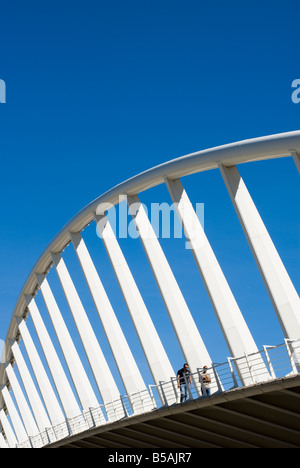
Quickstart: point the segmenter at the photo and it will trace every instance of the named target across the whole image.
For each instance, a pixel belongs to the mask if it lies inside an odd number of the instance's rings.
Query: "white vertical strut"
[[[12,423],[18,442],[19,443],[25,442],[28,438],[25,428],[17,410],[12,399],[7,387],[6,386],[2,388],[2,394],[9,413],[10,418]]]
[[[33,436],[38,434],[39,430],[37,426],[28,404],[19,383],[11,364],[8,364],[6,368],[6,372],[18,407],[28,436]]]
[[[108,297],[97,272],[84,241],[80,233],[69,233],[75,250],[86,280],[95,305],[113,354],[127,394],[133,394],[147,389],[127,342],[116,316]]]
[[[55,394],[46,372],[44,368],[38,353],[23,318],[17,318],[16,321],[18,325],[22,338],[25,347],[38,385],[50,418],[52,426],[58,424],[64,421],[65,417],[62,411]]]
[[[10,448],[15,448],[18,442],[16,438],[15,434],[10,424],[3,408],[1,409],[0,410],[0,420],[3,428]],[[2,391],[2,389],[0,386],[0,390]]]
[[[235,209],[259,269],[280,323],[285,337],[289,339],[299,339],[300,335],[300,299],[271,239],[269,234],[249,193],[246,186],[237,169],[236,166],[227,167],[220,165],[220,170]]]
[[[9,448],[1,432],[0,433],[0,448]]]
[[[154,381],[157,385],[161,382],[165,381],[169,381],[174,372],[167,355],[138,288],[110,224],[105,215],[95,215],[98,232],[102,239],[117,279],[129,312],[134,325],[142,347]]]
[[[70,233],[71,239],[91,293],[98,313],[112,351],[126,390],[129,394],[146,389],[145,384],[120,326],[108,297],[104,288],[82,237],[79,233]]]
[[[238,357],[258,351],[257,347],[223,273],[203,229],[186,192],[179,179],[175,180],[164,179],[176,209],[179,218],[184,228],[184,232],[186,236],[193,255],[211,301],[228,347],[233,357]]]
[[[99,405],[91,384],[87,376],[72,339],[60,311],[47,279],[45,275],[36,275],[37,280],[50,317],[64,356],[80,401],[84,411]]]
[[[127,197],[127,201],[131,215],[134,221],[147,257],[150,264],[175,331],[184,356],[190,367],[193,372],[204,365],[210,365],[212,361],[206,348],[175,278],[156,236],[144,208],[137,195]]]
[[[101,396],[104,403],[108,403],[120,399],[120,394],[104,356],[88,318],[82,304],[76,289],[70,276],[63,259],[59,253],[52,253],[51,255],[68,303],[80,336],[98,387]],[[114,415],[110,413],[109,418],[114,420]]]
[[[21,352],[19,346],[16,341],[12,342],[11,340],[10,344],[12,352],[18,368],[19,372],[21,378],[31,407],[40,432],[42,432],[46,428],[52,426],[36,388]]]
[[[81,411],[73,393],[72,389],[66,376],[61,363],[43,321],[35,301],[33,297],[25,296],[25,299],[35,328],[41,345],[50,371],[62,405],[67,418],[71,418],[79,415]]]

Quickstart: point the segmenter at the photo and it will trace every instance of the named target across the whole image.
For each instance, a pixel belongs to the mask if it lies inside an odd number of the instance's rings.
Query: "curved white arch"
[[[18,329],[18,320],[24,314],[24,310],[28,305],[26,298],[34,296],[40,285],[37,278],[45,276],[53,264],[54,255],[58,254],[58,263],[59,255],[72,240],[72,234],[78,234],[88,225],[94,221],[98,205],[107,203],[113,205],[118,204],[120,195],[126,195],[130,197],[135,197],[141,192],[170,180],[172,181],[194,173],[215,169],[220,169],[239,216],[243,209],[235,198],[233,177],[238,177],[237,173],[233,173],[229,170],[239,164],[268,159],[287,157],[293,157],[298,168],[299,166],[300,144],[300,130],[296,131],[246,140],[192,153],[161,164],[137,175],[119,184],[96,199],[80,211],[55,237],[50,243],[37,261],[27,279],[17,301],[11,320],[6,339],[6,344],[15,339]],[[6,346],[2,358],[5,363],[9,361],[10,346]],[[4,384],[5,367],[3,363],[0,368],[0,386]],[[175,197],[176,189],[170,185],[169,189]],[[245,231],[248,235],[249,230],[248,226],[242,222]],[[248,199],[248,208],[252,199]],[[248,196],[245,187],[245,196]]]
[[[13,315],[18,317],[23,306],[23,295],[30,295],[38,285],[33,273],[45,273],[52,262],[50,252],[61,252],[70,241],[69,232],[77,233],[94,220],[94,214],[99,203],[108,203],[113,205],[118,203],[120,194],[135,195],[151,187],[164,183],[165,178],[174,179],[202,171],[218,168],[220,164],[227,166],[255,161],[285,157],[291,157],[293,153],[300,154],[300,130],[296,131],[262,137],[219,146],[214,148],[200,151],[184,156],[175,159],[157,166],[139,174],[119,184],[96,199],[80,211],[54,238],[42,254],[33,268],[20,294],[20,298],[16,305]],[[7,338],[11,338],[14,333],[15,324],[10,324]]]

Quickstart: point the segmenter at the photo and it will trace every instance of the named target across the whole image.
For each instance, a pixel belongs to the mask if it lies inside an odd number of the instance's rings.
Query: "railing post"
[[[266,358],[268,365],[272,378],[276,378],[276,374],[275,374],[273,366],[267,350],[267,348],[270,348],[274,346],[265,346],[265,345],[263,346]]]
[[[214,364],[212,364],[212,367],[211,367],[214,374],[215,380],[217,384],[218,389],[218,393],[219,392],[223,391],[222,382],[221,384],[220,379],[216,370]]]
[[[236,358],[228,357],[227,359],[231,374],[231,375],[235,389],[236,388],[238,387],[238,382],[237,382],[233,367],[232,368],[232,364],[231,361]]]
[[[169,406],[168,405],[167,399],[163,388],[163,383],[161,380],[159,383],[160,393],[161,397],[162,395],[162,401],[165,406]]]
[[[246,361],[249,371],[250,377],[252,381],[252,383],[255,383],[255,381],[252,370],[252,367],[248,358],[248,354],[245,353],[245,355],[244,353]]]
[[[90,408],[84,412],[84,416],[86,421],[89,428],[94,427],[96,426],[94,417],[92,412],[92,408]],[[89,417],[87,416],[90,416],[90,423],[89,421]]]
[[[298,362],[296,364],[292,354],[291,347],[293,350],[293,346],[292,343],[296,340],[286,339],[285,338],[285,343],[287,350],[288,354],[292,369],[292,371],[294,374],[298,374],[300,371],[300,366]]]
[[[152,406],[153,408],[157,408],[156,401],[155,402],[155,397],[154,397],[152,389],[153,385],[150,385],[148,386],[150,395],[152,402]]]
[[[175,397],[177,403],[178,396],[176,388],[176,383],[175,385],[176,379],[176,377],[171,377],[171,381]]]

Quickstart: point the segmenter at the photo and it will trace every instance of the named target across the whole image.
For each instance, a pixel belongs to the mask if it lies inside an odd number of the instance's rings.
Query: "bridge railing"
[[[263,350],[257,353],[237,358],[228,358],[227,362],[220,364],[214,363],[207,371],[211,379],[210,388],[210,396],[215,394],[244,386],[243,382],[247,381],[247,386],[254,384],[260,383],[298,373],[300,372],[300,340],[285,340],[285,343],[275,346],[264,346]],[[165,382],[158,386],[150,386],[152,398],[154,399],[157,408],[174,403],[180,403],[180,390],[175,377],[169,382]],[[198,369],[197,372],[191,375],[191,379],[192,383],[187,382],[187,400],[204,397],[208,396],[205,385],[203,384],[202,369]],[[162,395],[165,398],[161,404]]]
[[[184,402],[204,398],[244,386],[242,382],[247,381],[247,386],[293,375],[300,373],[300,340],[286,340],[283,344],[275,346],[266,346],[258,353],[238,358],[228,358],[226,363],[218,364],[214,363],[207,371],[211,379],[209,396],[203,381],[203,369],[199,369],[191,375],[191,386],[189,381],[186,382],[187,397]],[[89,410],[71,419],[67,419],[63,422],[46,430],[39,434],[31,437],[25,442],[19,445],[18,448],[38,448],[93,428],[102,426],[111,422],[103,419],[103,414],[112,413],[112,407],[115,414],[115,422],[140,414],[144,414],[167,407],[180,404],[181,393],[177,383],[177,378],[173,377],[167,382],[162,382],[158,385],[149,385],[148,389],[137,394],[121,396],[119,400],[110,403],[108,409],[106,404]],[[133,399],[140,402],[139,406],[135,405],[135,412],[133,412],[131,403]]]

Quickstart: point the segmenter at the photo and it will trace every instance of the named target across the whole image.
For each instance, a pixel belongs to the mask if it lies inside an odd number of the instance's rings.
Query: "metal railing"
[[[158,385],[149,385],[148,389],[132,395],[120,396],[120,399],[96,408],[92,408],[71,419],[67,419],[58,424],[46,429],[41,433],[29,437],[27,441],[17,445],[18,448],[39,448],[54,442],[93,428],[131,417],[174,405],[180,404],[180,390],[178,386],[176,377],[172,377],[169,382],[162,382]],[[207,371],[211,380],[209,387],[209,397],[241,387],[247,386],[293,375],[300,373],[300,340],[286,340],[283,344],[275,346],[264,346],[260,352],[236,358],[228,358],[226,363],[218,364],[214,363]],[[203,381],[203,369],[199,369],[191,375],[191,383],[186,381],[187,401],[208,397],[207,388]]]

